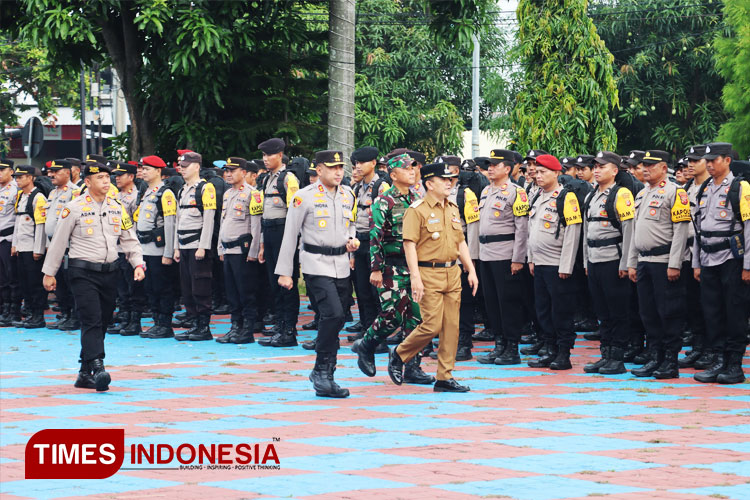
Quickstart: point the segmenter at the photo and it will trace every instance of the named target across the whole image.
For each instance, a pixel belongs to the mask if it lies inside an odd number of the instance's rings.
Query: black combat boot
[[[479,363],[484,364],[494,364],[496,358],[501,356],[505,348],[505,343],[504,339],[495,339],[495,347],[491,351],[484,355],[478,355],[476,358]]]
[[[657,354],[656,350],[650,347],[646,347],[637,355],[633,358],[632,363],[637,364],[644,365],[655,358],[659,354]]]
[[[716,357],[721,355],[718,353],[712,352],[709,350],[705,350],[701,356],[694,362],[693,367],[697,370],[705,370],[716,364]]]
[[[202,341],[213,340],[213,336],[210,329],[210,314],[200,314],[197,320],[197,325],[196,329],[189,334],[188,339],[191,341]]]
[[[598,373],[606,375],[622,374],[627,372],[627,371],[624,365],[624,349],[616,346],[609,346],[609,353],[607,363],[599,368]]]
[[[289,326],[285,321],[281,326],[280,332],[269,338],[264,338],[259,340],[258,343],[264,346],[275,347],[290,347],[297,346],[298,342],[296,336],[296,327],[293,325]]]
[[[745,352],[733,351],[724,354],[725,360],[724,369],[717,377],[717,382],[721,384],[737,384],[745,381],[745,376],[742,369],[742,365],[744,354]]]
[[[710,367],[701,372],[695,374],[694,379],[699,382],[704,383],[713,383],[717,382],[718,375],[723,372],[726,368],[725,358],[723,354],[714,354],[711,359],[715,362]]]
[[[633,363],[637,356],[639,356],[643,350],[643,346],[636,343],[629,343],[627,347],[624,352],[623,361],[629,363]]]
[[[120,311],[115,317],[113,317],[112,322],[108,327],[106,331],[107,334],[120,334],[121,329],[126,326],[130,319],[130,312]]]
[[[537,341],[533,344],[526,347],[520,349],[521,354],[528,355],[538,355],[540,351],[545,345],[544,341],[537,338]]]
[[[473,346],[472,339],[472,331],[460,331],[459,334],[458,345],[456,354],[455,361],[467,361],[472,359],[472,354],[471,350]]]
[[[133,336],[138,335],[142,332],[141,317],[141,312],[132,312],[130,315],[130,319],[128,323],[121,327],[120,331],[120,335],[125,336]]]
[[[73,331],[80,330],[81,324],[78,315],[78,311],[74,308],[69,316],[66,321],[62,322],[58,324],[58,328],[62,331]]]
[[[57,321],[48,324],[46,328],[53,329],[59,329],[59,325],[63,323],[69,318],[71,314],[69,310],[64,310],[63,312],[62,310]]]
[[[310,374],[309,379],[313,384],[317,397],[344,398],[349,396],[349,390],[340,387],[334,380],[334,375],[336,363],[336,353],[328,353],[318,352],[314,368]]]
[[[375,350],[376,355],[377,354],[381,354],[388,353],[391,351],[390,350],[386,341],[387,340],[383,340],[383,341],[379,343]],[[362,337],[363,339],[364,337],[364,333]]]
[[[89,362],[89,366],[93,373],[93,378],[95,385],[95,389],[100,392],[103,391],[107,391],[109,388],[109,383],[111,382],[111,378],[108,372],[105,371],[104,365],[102,359],[96,359]]]
[[[531,360],[527,363],[529,367],[538,368],[545,368],[549,367],[552,362],[556,359],[557,355],[557,346],[550,344],[545,344],[546,350],[546,354],[536,359]]]
[[[679,368],[689,368],[694,367],[695,364],[702,355],[703,353],[702,347],[699,345],[694,345],[692,350],[686,353],[684,358],[678,360],[678,364]]]
[[[147,338],[154,339],[171,338],[176,337],[172,328],[172,319],[171,314],[157,314],[154,319],[156,327],[149,332]]]
[[[196,325],[196,318],[188,315],[185,312],[185,317],[181,319],[180,315],[175,316],[175,320],[172,324],[172,328],[189,329],[193,329]]]
[[[22,328],[29,329],[37,329],[46,327],[43,310],[34,310],[28,318],[22,323]]]
[[[472,335],[472,340],[480,341],[484,342],[485,341],[494,341],[495,335],[489,328],[485,328],[482,330]]]
[[[317,342],[316,344],[316,339],[311,339],[313,340],[304,341],[300,344],[303,349],[308,350],[314,351],[316,348]]]
[[[0,326],[5,326],[4,323],[9,320],[10,316],[10,306],[9,302],[4,304],[3,303],[0,309]]]
[[[403,382],[411,384],[428,385],[432,384],[436,381],[434,377],[425,373],[421,368],[421,355],[418,354],[404,365]]]
[[[572,369],[572,365],[570,361],[570,348],[564,347],[559,347],[557,354],[554,360],[550,363],[549,368],[552,370],[567,370]]]
[[[364,338],[355,341],[351,347],[352,351],[356,353],[358,357],[358,366],[362,372],[369,377],[374,377],[376,373],[375,357],[374,356],[376,347],[380,343],[375,339],[370,339]]]
[[[664,359],[653,375],[655,379],[666,379],[679,378],[679,372],[677,359],[678,357],[678,351],[673,350],[665,352]]]
[[[357,322],[343,329],[347,332],[350,333],[358,333],[363,332],[364,328],[361,322],[362,321],[357,321]]]
[[[223,336],[216,338],[216,342],[223,343],[228,343],[232,342],[232,337],[236,335],[240,332],[243,323],[241,319],[232,319],[229,331]]]
[[[652,355],[651,359],[640,368],[632,369],[630,373],[637,377],[652,377],[654,373],[661,365],[664,360],[665,354],[661,349],[656,351],[652,351]]]
[[[79,388],[96,389],[96,385],[95,380],[91,372],[91,368],[89,367],[89,363],[81,361],[81,365],[74,387]]]
[[[387,346],[388,345],[396,345],[400,344],[403,340],[404,339],[404,335],[403,330],[399,330],[399,331],[386,339]]]
[[[236,344],[245,344],[254,343],[255,341],[253,329],[249,323],[250,322],[245,321],[238,332],[230,338],[229,342]]]
[[[516,342],[508,341],[501,355],[494,360],[494,365],[516,365],[521,363],[521,359],[519,354],[518,343]]]
[[[606,364],[607,364],[609,356],[610,351],[610,347],[606,346],[600,345],[601,358],[595,362],[586,364],[582,370],[586,373],[599,373],[599,369]]]
[[[317,319],[313,319],[313,320],[309,322],[302,325],[301,324],[301,329],[304,330],[317,330],[318,328],[318,321]]]

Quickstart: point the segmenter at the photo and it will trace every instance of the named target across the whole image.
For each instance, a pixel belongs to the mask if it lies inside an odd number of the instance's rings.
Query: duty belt
[[[303,242],[302,249],[309,253],[332,256],[342,255],[348,252],[346,246],[334,247],[319,246],[306,243]]]
[[[715,253],[724,250],[730,249],[730,239],[726,239],[720,242],[711,244],[700,244],[701,249],[707,253]]]
[[[202,229],[187,229],[185,230],[179,230],[177,231],[179,243],[182,244],[188,244],[200,240]],[[179,235],[189,235],[184,238]]]
[[[285,218],[278,218],[276,219],[261,219],[261,224],[262,228],[268,228],[273,227],[284,226],[285,222]]]
[[[435,262],[419,261],[418,264],[419,267],[443,268],[449,268],[455,265],[458,261],[454,260],[449,262]]]
[[[617,237],[607,238],[606,239],[596,240],[587,239],[587,246],[591,248],[597,248],[616,245],[620,244],[623,240],[622,235]]]
[[[69,258],[68,261],[68,268],[78,268],[92,271],[103,272],[112,272],[116,270],[118,266],[118,262],[104,263],[95,263],[87,261],[81,259]]]
[[[8,236],[12,234],[14,230],[14,226],[10,226],[10,227],[0,230],[0,237]]]
[[[391,256],[385,256],[385,264],[389,266],[394,266],[407,267],[407,263],[405,257],[398,255],[393,255]]]
[[[226,249],[231,249],[240,246],[244,246],[245,248],[249,248],[250,243],[252,240],[252,234],[247,234],[235,240],[227,242],[222,241],[222,246]]]
[[[741,228],[740,230],[734,230],[712,231],[701,231],[699,236],[708,238],[713,237],[730,237],[743,232]]]
[[[670,253],[671,248],[671,244],[666,244],[664,245],[658,246],[648,250],[639,251],[639,255],[643,257],[656,256],[665,255]]]
[[[164,247],[166,242],[165,241],[164,226],[160,227],[156,227],[148,231],[136,231],[137,238],[141,244],[154,243],[158,247]]]
[[[515,239],[515,233],[509,233],[507,234],[485,235],[479,235],[479,242],[484,244],[487,243],[507,241],[511,241]]]

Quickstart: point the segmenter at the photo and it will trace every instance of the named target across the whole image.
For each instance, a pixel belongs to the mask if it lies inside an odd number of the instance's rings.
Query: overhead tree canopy
[[[724,0],[724,10],[726,23],[731,35],[720,34],[715,41],[716,55],[716,67],[719,73],[727,82],[723,90],[722,100],[724,104],[724,108],[728,114],[728,121],[722,125],[718,135],[721,140],[731,143],[744,159],[750,154],[750,0]]]
[[[693,0],[616,0],[592,4],[591,14],[600,35],[615,56],[614,67],[617,76],[621,108],[615,115],[620,150],[657,148],[679,153],[692,144],[713,140],[726,116],[722,109],[720,99],[723,82],[714,65],[712,43],[717,33],[723,29],[721,2],[697,2]]]
[[[554,0],[520,0],[517,11],[519,26],[518,42],[515,49],[517,63],[523,67],[523,78],[512,115],[514,131],[520,150],[538,148],[560,155],[615,149],[617,142],[616,132],[609,115],[618,104],[618,95],[612,67],[613,58],[600,38],[592,21],[587,15],[587,0],[571,0],[564,3]]]

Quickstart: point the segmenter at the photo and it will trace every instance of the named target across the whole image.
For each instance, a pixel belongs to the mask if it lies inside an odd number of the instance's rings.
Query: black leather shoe
[[[180,319],[179,316],[181,315],[177,315],[174,322],[171,324],[175,328],[186,329],[190,329],[196,327],[196,322],[195,318],[189,317],[184,318],[186,319]]]
[[[456,354],[455,361],[467,361],[473,359],[471,348],[466,346],[458,346]]]
[[[599,329],[599,325],[597,320],[593,318],[589,318],[581,321],[575,324],[575,331],[580,332],[595,332]],[[598,339],[586,339],[589,340],[600,340]]]
[[[106,391],[109,389],[109,383],[111,382],[111,378],[108,372],[105,371],[102,359],[96,359],[89,362],[89,367],[91,368],[95,385],[95,389],[99,392]]]
[[[530,334],[521,336],[519,343],[519,344],[528,345],[535,344],[537,341],[538,337],[535,333]]]
[[[238,334],[241,328],[242,323],[238,320],[234,320],[231,322],[231,326],[228,332],[224,336],[218,337],[214,340],[219,343],[229,343],[232,341],[232,337]]]
[[[494,333],[490,329],[486,328],[472,335],[472,340],[479,341],[493,341],[495,338]]]
[[[354,342],[356,340],[362,339],[364,336],[365,331],[360,331],[360,332],[353,335],[351,335],[347,336],[347,340],[350,342]]]
[[[640,355],[643,350],[642,345],[634,344],[630,343],[627,347],[624,352],[623,361],[628,363],[632,363],[638,355]]]
[[[391,351],[389,356],[388,367],[388,373],[392,381],[397,385],[401,385],[403,381],[403,376],[404,364],[397,352],[397,348],[395,346]]]
[[[527,366],[535,368],[546,368],[550,367],[551,363],[556,359],[557,355],[557,350],[556,346],[550,346],[546,354],[535,359],[528,361]]]
[[[367,377],[374,377],[376,373],[375,356],[374,358],[375,350],[374,341],[365,339],[364,338],[355,341],[351,347],[352,351],[356,353],[358,357],[358,367]]]
[[[81,367],[76,380],[73,387],[79,388],[96,389],[96,384],[93,376],[89,367],[88,363],[81,362]]]
[[[436,381],[434,377],[424,372],[421,368],[421,356],[417,355],[404,366],[403,380],[405,383],[421,385],[428,385],[432,384]]]
[[[358,333],[363,331],[364,329],[362,324],[361,321],[357,321],[357,322],[350,326],[345,328],[344,330],[349,333]]]
[[[435,382],[434,387],[434,392],[470,392],[470,387],[466,386],[459,385],[456,380],[452,378],[448,380],[439,380]]]
[[[105,332],[108,334],[120,334],[120,330],[125,326],[126,326],[130,319],[130,312],[121,311],[113,318],[111,326],[110,324]]]
[[[318,328],[318,321],[314,319],[313,320],[309,322],[302,325],[300,326],[301,330],[317,330]]]
[[[218,315],[226,315],[231,313],[230,309],[228,304],[224,303],[220,304],[219,304],[212,308],[213,312],[213,314]]]
[[[57,321],[47,324],[47,328],[50,329],[59,329],[59,325],[65,321],[70,317],[70,312],[66,311],[59,315],[61,317],[57,318]]]
[[[598,373],[600,368],[606,364],[608,360],[609,354],[609,346],[600,346],[601,358],[593,363],[587,363],[582,370],[586,373]]]
[[[609,352],[606,364],[600,367],[598,372],[601,374],[606,375],[622,374],[627,372],[624,363],[624,349],[616,346],[612,346],[608,348]]]
[[[635,364],[645,365],[650,361],[657,355],[655,351],[651,349],[647,348],[643,350],[642,349],[641,353],[635,356],[632,362]]]
[[[301,343],[301,347],[306,350],[309,350],[314,351],[316,348],[316,340],[308,340],[310,341],[305,341]]]
[[[386,342],[384,341],[377,345],[375,349],[375,353],[378,354],[382,354],[391,352]]]
[[[141,319],[141,313],[137,312],[133,312],[130,316],[130,319],[127,324],[126,324],[120,328],[120,335],[125,336],[134,336],[138,335],[142,332]]]
[[[215,340],[208,326],[203,326],[198,328],[192,333],[188,334],[188,340],[193,341],[202,341]]]

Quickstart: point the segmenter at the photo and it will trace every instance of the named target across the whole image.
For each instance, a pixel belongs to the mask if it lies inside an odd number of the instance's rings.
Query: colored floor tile
[[[412,484],[378,479],[373,479],[334,473],[318,473],[312,474],[259,478],[231,481],[202,483],[206,486],[225,487],[231,489],[259,493],[265,495],[278,495],[305,496],[356,490],[401,488],[410,486]]]

